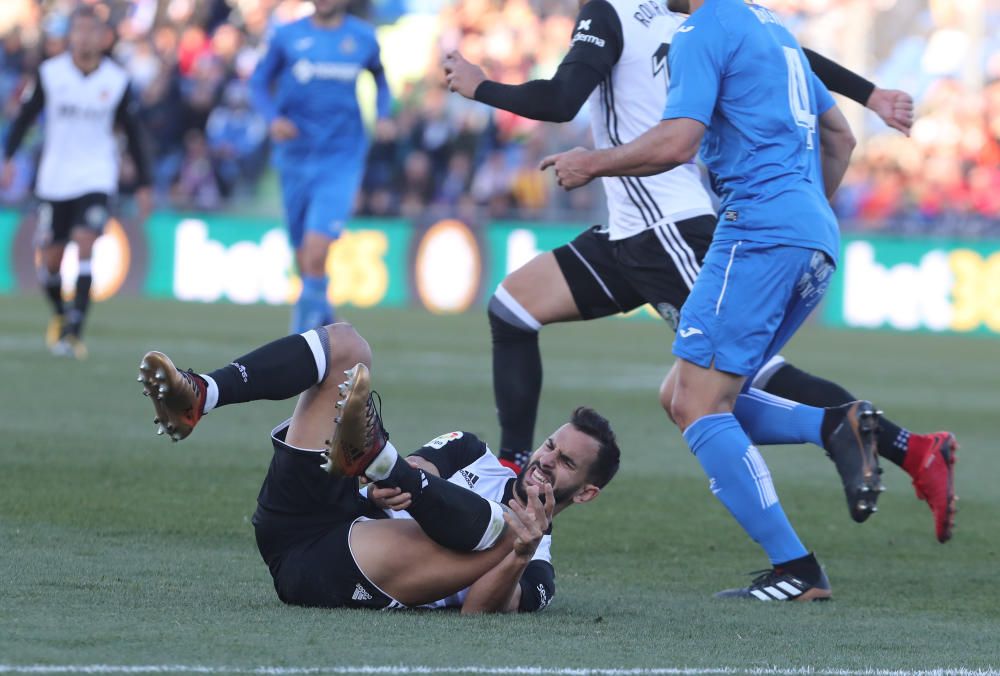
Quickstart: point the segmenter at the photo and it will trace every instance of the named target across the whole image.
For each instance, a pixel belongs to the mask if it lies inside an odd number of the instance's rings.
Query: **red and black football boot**
[[[939,542],[944,543],[951,539],[957,510],[957,498],[954,488],[954,467],[956,460],[958,446],[955,436],[949,432],[939,432],[925,435],[911,434],[907,443],[907,450],[902,467],[912,478],[913,485],[918,498],[927,502],[934,516],[936,536]]]

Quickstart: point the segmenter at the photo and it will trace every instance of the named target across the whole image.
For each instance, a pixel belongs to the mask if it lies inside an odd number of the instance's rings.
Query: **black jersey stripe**
[[[629,185],[638,197],[638,199],[649,213],[649,218],[643,212],[643,218],[647,225],[652,225],[663,218],[663,214],[655,200],[638,177],[622,177],[623,182]],[[610,75],[606,80],[607,84],[608,102],[606,106],[611,121],[608,125],[609,136],[614,146],[623,145],[618,127],[618,118],[616,110],[612,79]],[[631,200],[636,203],[635,197]]]
[[[605,118],[609,139],[614,147],[622,145],[618,130],[617,116],[614,109],[613,83],[609,75],[602,84],[602,96],[605,109]],[[631,177],[619,176],[619,180],[623,185],[630,200],[640,213],[646,226],[652,226],[656,220],[654,211],[646,202],[637,188],[631,182]]]

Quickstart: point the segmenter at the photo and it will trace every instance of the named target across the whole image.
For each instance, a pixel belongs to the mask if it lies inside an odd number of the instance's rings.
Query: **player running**
[[[615,148],[591,151],[577,149],[542,160],[544,166],[554,166],[559,184],[571,190],[598,176],[644,176],[660,173],[691,161],[699,150],[722,200],[722,216],[698,277],[681,311],[673,351],[677,359],[661,390],[661,400],[710,479],[711,490],[769,557],[773,568],[746,588],[721,591],[719,596],[779,600],[822,600],[831,597],[830,584],[814,555],[806,550],[783,512],[765,463],[753,443],[795,443],[827,425],[822,409],[785,404],[746,394],[750,380],[786,343],[824,295],[839,254],[839,227],[828,201],[841,182],[854,146],[853,135],[827,89],[809,69],[808,61],[795,40],[770,10],[738,0],[670,0],[670,9],[692,14],[676,33],[669,61],[671,82],[663,121],[630,143]],[[878,488],[877,476],[866,466],[862,491]]]
[[[391,99],[373,26],[346,13],[348,0],[314,0],[315,14],[277,29],[249,84],[254,105],[270,124],[274,163],[279,173],[289,235],[302,281],[302,289],[292,315],[291,332],[298,333],[333,321],[334,311],[328,300],[326,262],[330,244],[338,238],[350,214],[363,172],[367,141],[355,90],[358,74],[365,68],[373,74],[377,88],[377,116],[380,121],[390,115]]]
[[[542,366],[538,340],[539,328],[552,322],[589,320],[629,311],[649,302],[675,330],[678,313],[700,271],[717,220],[697,167],[689,163],[662,174],[648,177],[603,178],[610,214],[607,228],[591,227],[567,245],[542,254],[504,278],[490,301],[488,314],[493,338],[494,390],[501,430],[500,461],[517,471],[531,448],[542,383]],[[658,122],[666,104],[671,40],[686,17],[648,0],[590,0],[581,6],[570,48],[552,79],[509,86],[488,80],[482,70],[452,51],[443,64],[450,88],[468,98],[533,119],[558,122],[572,120],[589,97],[593,134],[597,148],[610,148],[631,141]],[[951,538],[954,515],[953,465],[957,443],[948,431],[918,436],[882,417],[876,433],[877,453],[903,468],[912,477],[918,496],[930,504],[939,541]],[[871,108],[891,127],[908,134],[913,118],[913,100],[904,92],[882,89],[814,52],[804,50],[813,69],[831,88]],[[776,355],[753,379],[754,388],[814,407],[847,407],[858,399],[839,385],[803,372]],[[832,450],[828,433],[818,438],[838,464],[853,519],[863,520],[875,510],[876,491],[860,494],[857,473],[862,469],[853,457]],[[865,462],[874,467],[874,453]]]
[[[151,209],[150,174],[126,71],[105,55],[109,30],[91,5],[77,7],[70,19],[68,35],[69,51],[42,62],[35,82],[13,122],[4,147],[4,162],[0,184],[9,185],[15,168],[12,159],[33,122],[44,112],[42,153],[34,192],[39,200],[37,240],[41,255],[40,277],[53,311],[46,333],[46,344],[54,354],[82,359],[88,355],[82,336],[91,295],[93,247],[109,219],[109,202],[118,189],[119,158],[114,126],[120,125],[126,134],[129,152],[137,171],[137,198],[143,220]],[[68,241],[76,243],[79,263],[72,306],[67,309],[62,296],[61,264]]]
[[[263,399],[282,400],[301,393],[292,417],[272,430],[273,455],[253,519],[258,548],[271,573],[278,596],[285,603],[307,606],[373,608],[460,607],[464,613],[544,610],[556,593],[550,551],[552,518],[571,505],[593,501],[618,470],[621,455],[608,421],[591,409],[581,407],[537,449],[519,477],[501,465],[486,444],[468,432],[452,432],[436,438],[404,459],[389,441],[369,386],[371,351],[366,341],[348,324],[340,323],[281,338],[261,347],[206,375],[178,371],[166,355],[149,351],[141,361],[138,378],[154,406],[159,433],[177,440],[187,437],[205,413],[221,406]],[[357,476],[372,482],[370,499],[360,493]],[[337,377],[343,371],[349,378],[338,388]]]

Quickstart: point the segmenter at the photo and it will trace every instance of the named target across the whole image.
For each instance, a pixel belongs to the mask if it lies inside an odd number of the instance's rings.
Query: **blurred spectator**
[[[852,0],[768,0],[807,44],[847,64],[864,52],[869,59],[865,72],[883,86],[907,89],[917,97],[918,119],[910,140],[874,124],[859,131],[863,141],[834,204],[847,227],[954,234],[1000,234],[1000,0],[967,3],[950,0],[885,0],[871,4]],[[586,112],[567,125],[540,124],[451,95],[444,88],[439,65],[443,52],[456,47],[498,80],[514,82],[551,75],[568,46],[577,8],[577,0],[438,0],[419,4],[432,9],[436,34],[429,54],[386,46],[382,57],[399,99],[395,120],[376,128],[358,204],[358,213],[383,216],[462,215],[602,222],[606,213],[599,183],[566,195],[535,167],[549,152],[590,143]],[[244,85],[274,27],[312,12],[308,0],[86,0],[104,5],[119,38],[112,52],[130,71],[153,149],[156,189],[160,202],[199,208],[224,208],[230,195],[253,195],[266,170],[267,145],[260,120],[247,108]],[[76,0],[0,0],[0,106],[5,126],[40,59],[63,51],[66,18]],[[18,183],[0,199],[19,201],[30,184],[38,133],[18,157]],[[356,11],[396,19],[407,4],[356,1]],[[847,41],[837,38],[852,31],[863,11],[871,28]]]
[[[266,165],[265,147],[268,133],[265,121],[250,108],[249,96],[245,82],[231,82],[226,89],[222,104],[212,110],[207,121],[206,134],[213,162],[225,193],[228,197],[242,185],[253,185]]]
[[[213,210],[222,205],[222,191],[204,135],[199,130],[191,129],[184,136],[184,151],[178,177],[172,188],[172,196],[175,203],[183,207],[202,210]]]

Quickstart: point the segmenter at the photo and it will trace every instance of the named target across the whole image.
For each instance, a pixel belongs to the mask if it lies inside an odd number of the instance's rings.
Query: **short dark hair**
[[[575,409],[571,415],[570,422],[576,429],[597,441],[599,445],[598,455],[589,472],[589,481],[600,488],[606,486],[619,470],[621,453],[617,443],[616,436],[608,420],[591,408],[584,405]]]
[[[72,25],[75,20],[82,18],[92,19],[102,25],[106,23],[104,19],[94,5],[81,4],[74,9],[70,15],[68,25]]]

